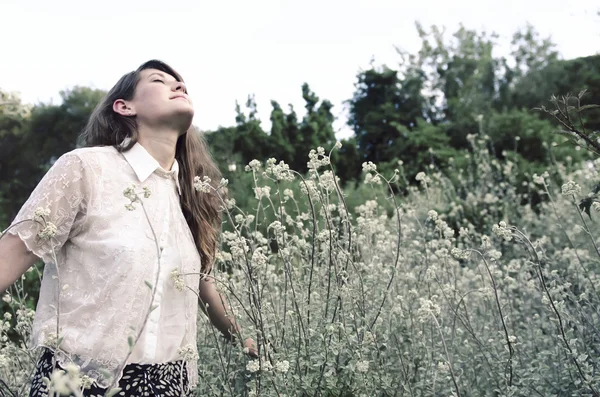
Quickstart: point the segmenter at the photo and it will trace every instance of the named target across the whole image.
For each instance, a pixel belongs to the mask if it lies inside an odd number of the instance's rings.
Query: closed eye
[[[163,83],[164,83],[164,81],[160,79],[155,79],[151,81],[156,82],[158,82],[156,81]]]

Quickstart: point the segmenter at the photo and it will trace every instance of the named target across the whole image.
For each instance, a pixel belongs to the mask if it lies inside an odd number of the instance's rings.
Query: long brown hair
[[[210,273],[214,260],[221,220],[220,200],[215,193],[204,193],[200,195],[193,189],[193,180],[195,176],[208,176],[215,184],[221,180],[221,174],[211,156],[205,141],[193,126],[192,128],[178,138],[175,157],[180,166],[179,181],[181,188],[180,204],[187,223],[191,231],[202,262],[202,272]],[[143,64],[135,71],[125,74],[105,96],[92,113],[86,127],[78,139],[81,146],[113,146],[120,151],[128,151],[138,140],[138,131],[135,117],[125,117],[113,111],[113,104],[117,99],[132,100],[142,70],[157,69],[172,76],[178,81],[183,81],[182,77],[170,66],[158,60],[152,60]],[[131,139],[127,145],[121,145],[125,138]]]

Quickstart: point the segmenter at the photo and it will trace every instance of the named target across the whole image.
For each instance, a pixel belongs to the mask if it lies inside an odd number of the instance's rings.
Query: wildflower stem
[[[484,254],[477,250],[472,250],[479,254],[485,266],[488,275],[492,284],[492,288],[494,292],[495,302],[500,316],[501,322],[503,329],[506,343],[509,349],[509,357],[507,363],[509,377],[508,380],[508,386],[511,387],[513,383],[513,368],[512,363],[514,351],[509,335],[503,312],[498,293],[498,288],[495,280],[490,269],[489,263],[487,261]]]
[[[595,397],[600,397],[600,393],[595,388],[589,381],[585,375],[575,355],[565,334],[563,321],[561,316],[548,289],[544,274],[543,274],[542,269],[545,265],[545,261],[539,257],[533,245],[527,236],[525,235],[519,230],[515,228],[515,232],[525,241],[528,249],[537,264],[536,268],[538,277],[543,290],[550,303],[550,305],[558,321],[560,336],[569,354],[569,358],[576,366],[579,376],[588,387],[594,396]]]
[[[397,267],[399,262],[400,256],[400,250],[402,239],[402,226],[400,212],[400,208],[396,200],[396,198],[392,188],[388,180],[386,179],[378,173],[377,173],[386,183],[390,191],[392,200],[393,200],[395,211],[395,215],[397,219],[397,227],[398,237],[396,245],[396,250],[395,255],[394,264],[391,276],[387,284],[383,298],[381,303],[372,321],[371,320],[370,328],[373,328],[385,304],[387,297],[389,291],[391,287],[395,277]]]
[[[153,284],[149,306],[144,317],[141,325],[134,340],[125,357],[121,363],[117,368],[116,374],[120,374],[126,366],[127,362],[133,351],[144,330],[153,308],[161,267],[161,252],[157,236],[146,210],[142,199],[135,193],[137,200],[141,205],[146,219],[151,230],[156,249],[157,261],[156,276]],[[116,375],[107,389],[107,395],[118,382],[118,378]]]
[[[448,361],[448,365],[451,376],[455,389],[457,397],[460,397],[461,395],[456,379],[453,368],[452,360],[448,351],[445,339],[440,325],[434,313],[431,313],[431,317],[432,317],[436,325],[436,327],[440,335],[445,354]]]

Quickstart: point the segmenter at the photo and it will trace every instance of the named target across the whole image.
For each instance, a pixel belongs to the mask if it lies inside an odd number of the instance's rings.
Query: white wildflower
[[[331,191],[335,190],[335,177],[332,171],[328,170],[323,173],[319,181],[319,186],[325,190],[327,191]]]
[[[282,360],[284,361],[277,362],[275,365],[275,370],[278,372],[287,373],[289,369],[290,365],[288,361],[286,360]]]
[[[123,190],[123,195],[131,201],[131,203],[138,201],[138,197],[135,191],[136,186],[134,185],[132,185]]]
[[[543,185],[545,184],[544,176],[542,174],[541,176],[534,173],[532,178],[534,183],[536,184]]]
[[[427,221],[436,221],[438,218],[438,213],[434,210],[430,210],[428,213]]]
[[[71,387],[69,387],[69,378],[64,370],[58,370],[58,369],[53,372],[50,375],[49,381],[47,385],[49,390],[55,393],[52,394],[63,395],[68,395],[72,392]]]
[[[175,289],[179,291],[184,291],[185,287],[185,283],[183,277],[178,268],[176,268],[171,271],[170,276],[171,279],[174,283]]]
[[[234,208],[236,204],[236,200],[232,198],[231,199],[227,199],[225,200],[225,204],[227,208],[228,209],[232,209]]]
[[[38,236],[40,239],[47,240],[55,236],[57,232],[57,227],[51,222],[47,222],[46,225],[43,230],[38,233]]]
[[[266,198],[270,198],[270,192],[271,188],[268,186],[264,186],[266,187],[258,187],[254,188],[255,196],[256,199],[259,200],[264,197]]]
[[[448,363],[439,361],[441,362],[438,362],[437,367],[439,372],[445,372],[449,371],[449,367]]]
[[[318,194],[318,190],[313,180],[307,180],[300,183],[300,191],[305,195],[307,195],[314,196]]]
[[[427,177],[425,173],[424,172],[421,172],[417,173],[417,174],[415,178],[418,181],[424,181],[426,178]]]
[[[6,293],[5,294],[2,299],[3,301],[7,303],[11,303],[12,301],[12,296],[10,294]]]
[[[469,259],[470,255],[470,251],[454,247],[451,251],[451,255],[457,259]]]
[[[248,165],[245,168],[246,171],[252,171],[257,172],[260,170],[261,164],[262,163],[255,159],[251,161],[250,161]]]
[[[500,221],[498,225],[494,225],[492,228],[492,232],[498,236],[498,237],[502,238],[506,241],[510,241],[512,238],[512,233],[504,221]]]
[[[308,169],[314,171],[323,166],[330,164],[330,159],[325,154],[324,148],[318,147],[316,151],[315,150],[311,150],[308,155],[309,159],[307,166]]]
[[[285,227],[282,225],[280,221],[274,221],[268,226],[268,230],[271,229],[276,233],[280,233],[285,231]]]
[[[38,221],[42,221],[46,219],[50,214],[50,210],[46,208],[37,207],[34,213],[34,220]]]
[[[337,141],[336,142],[334,146],[336,149],[340,149],[342,146],[341,142]]]
[[[248,362],[246,366],[247,371],[254,373],[260,370],[260,364],[258,360],[252,360]]]
[[[572,181],[570,181],[563,185],[562,186],[562,194],[567,196],[572,195],[576,195],[580,193],[581,191],[581,187],[576,183]]]
[[[149,187],[145,186],[143,188],[143,192],[144,198],[149,198],[151,195],[151,191]]]
[[[198,360],[199,356],[196,350],[191,344],[188,344],[178,349],[178,355],[184,360],[189,361],[193,361]]]
[[[368,372],[369,366],[369,362],[365,360],[366,361],[361,361],[357,362],[356,367],[357,371],[364,373]]]
[[[429,316],[436,316],[440,315],[441,311],[441,307],[429,299],[420,298],[421,305],[418,310],[417,313],[420,319],[420,322],[425,322]],[[433,299],[437,296],[432,296]]]
[[[291,170],[289,169],[289,165],[284,162],[285,161],[280,161],[279,164],[275,164],[275,159],[269,159],[267,162],[267,166],[266,171],[268,174],[272,174],[277,180],[281,181],[285,180],[287,181],[291,181],[295,179],[295,177]]]
[[[483,249],[487,249],[491,248],[491,244],[490,239],[489,237],[484,235],[481,239],[482,239],[482,243],[481,246]]]
[[[369,161],[370,162],[363,162],[362,167],[363,171],[366,172],[375,172],[377,171],[377,167],[376,166],[373,162]]]
[[[262,252],[262,250],[257,250],[253,252],[252,256],[251,261],[253,267],[264,268],[267,263],[268,259]]]
[[[284,197],[291,199],[293,199],[294,195],[292,190],[290,189],[285,189],[283,193]]]
[[[211,180],[209,177],[205,176],[204,175],[202,179],[198,176],[195,176],[194,179],[193,186],[196,191],[206,193],[210,193],[212,188],[211,184]]]

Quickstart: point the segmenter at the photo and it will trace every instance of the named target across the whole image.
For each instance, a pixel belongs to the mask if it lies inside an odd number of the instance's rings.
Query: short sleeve
[[[80,156],[71,151],[59,158],[41,180],[20,210],[10,227],[9,233],[18,235],[30,251],[46,263],[53,263],[53,253],[58,253],[65,243],[80,227],[85,219],[87,205],[89,198],[90,184],[86,176],[89,172]]]

